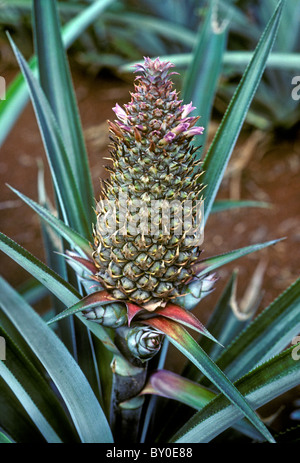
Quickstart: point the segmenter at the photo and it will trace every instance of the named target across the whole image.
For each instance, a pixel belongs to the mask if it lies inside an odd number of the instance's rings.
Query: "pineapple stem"
[[[139,426],[144,399],[139,394],[145,384],[147,371],[147,363],[137,362],[139,366],[133,364],[123,357],[115,356],[111,364],[113,376],[111,398],[110,423],[116,444],[124,444],[130,442],[137,443],[139,436]]]

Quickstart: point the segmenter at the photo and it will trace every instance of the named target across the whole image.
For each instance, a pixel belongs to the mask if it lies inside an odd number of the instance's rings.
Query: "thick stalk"
[[[143,388],[146,380],[147,368],[147,362],[142,362],[132,356],[128,350],[125,339],[126,333],[126,328],[117,330],[116,343],[124,356],[115,356],[111,364],[113,377],[111,399],[110,422],[114,437],[116,443],[134,443],[138,442],[139,434],[139,426],[144,398],[137,396]]]

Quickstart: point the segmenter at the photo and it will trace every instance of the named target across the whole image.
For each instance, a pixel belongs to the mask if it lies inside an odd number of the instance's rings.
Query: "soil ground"
[[[238,260],[220,269],[215,291],[200,303],[195,313],[205,324],[233,269],[238,269],[237,301],[240,305],[254,273],[258,268],[257,280],[254,289],[261,283],[263,291],[258,311],[267,306],[299,276],[300,238],[300,184],[299,180],[300,166],[300,139],[299,134],[290,138],[273,138],[261,132],[244,131],[234,152],[217,198],[247,199],[271,202],[272,208],[256,208],[238,209],[211,215],[206,226],[204,244],[204,256],[211,256],[254,243],[285,237],[285,239],[276,245]],[[0,168],[0,189],[1,231],[20,244],[41,260],[45,260],[38,216],[20,201],[6,185],[7,183],[31,198],[37,201],[37,161],[42,158],[46,164],[43,146],[31,104],[28,104],[1,149]],[[108,134],[106,120],[115,118],[112,108],[117,102],[122,105],[130,100],[129,95],[132,85],[110,76],[94,77],[83,73],[75,67],[73,76],[80,113],[86,141],[96,198],[100,193],[99,178],[108,177],[103,165],[108,163],[102,158],[108,155]],[[28,274],[6,256],[1,253],[1,274],[16,288],[28,279]],[[288,393],[284,402],[280,401],[280,417],[288,420],[291,409],[290,396]],[[6,69],[6,81],[10,81],[16,73],[16,69]],[[177,360],[175,355],[170,361],[168,366],[176,370]],[[272,408],[265,411],[266,416],[279,410],[276,403]],[[51,193],[51,188],[46,168],[46,185]],[[41,313],[45,307],[44,303],[37,306],[37,310]],[[293,397],[300,395],[298,390],[293,392]],[[210,132],[216,127],[214,123]]]

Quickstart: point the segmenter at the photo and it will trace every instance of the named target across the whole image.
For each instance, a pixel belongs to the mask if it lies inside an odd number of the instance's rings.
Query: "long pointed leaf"
[[[17,190],[10,186],[8,187],[17,195],[36,212],[38,213],[40,217],[50,225],[64,238],[69,242],[71,246],[74,246],[77,251],[84,255],[91,257],[92,253],[92,249],[88,240],[83,237],[76,232],[68,226],[58,218],[54,216],[51,212],[39,204],[29,198]]]
[[[53,388],[52,382],[49,379],[37,358],[20,333],[1,309],[0,311],[0,333],[4,338],[6,342],[6,354],[5,365],[11,372],[15,378],[23,387],[49,424],[60,438],[64,442],[78,441],[77,433],[66,414],[59,398]],[[14,439],[19,440],[19,436],[14,427],[14,419],[8,415],[4,417],[3,402],[1,403],[0,426],[4,427]],[[18,396],[12,400],[13,407],[18,407]]]
[[[173,344],[191,361],[200,369],[206,377],[210,379],[215,385],[237,408],[262,434],[270,442],[274,442],[273,438],[262,422],[245,399],[226,376],[208,356],[198,344],[183,327],[173,321],[160,318],[153,318],[143,322],[147,324],[167,335],[169,341]]]
[[[84,310],[87,310],[98,306],[107,304],[111,304],[115,299],[106,292],[108,291],[99,291],[88,295],[72,306],[66,309],[61,313],[56,316],[47,323],[51,324],[71,315],[75,314]]]
[[[273,52],[269,54],[266,65],[270,69],[274,68],[292,70],[299,68],[300,53],[281,53]],[[226,51],[223,55],[223,66],[247,66],[253,57],[253,52],[241,51]],[[159,58],[163,61],[171,61],[178,68],[185,68],[189,66],[193,58],[192,53],[178,53],[174,54],[162,55]],[[138,63],[137,61],[124,64],[118,67],[120,72],[131,72],[132,66]]]
[[[0,101],[0,124],[1,128],[0,135],[0,146],[2,145],[13,126],[29,99],[28,88],[22,74],[20,73],[9,86],[6,93],[6,100]],[[63,40],[65,48],[69,48],[80,35],[99,15],[106,8],[115,0],[98,0],[94,2],[62,28],[62,32]],[[37,75],[37,60],[35,55],[30,60],[29,65],[36,77]]]
[[[300,380],[300,364],[292,358],[292,347],[254,370],[234,384],[255,409],[260,407],[275,398],[299,384]],[[224,396],[219,395],[206,406],[192,417],[178,432],[172,439],[172,442],[183,443],[193,442],[204,443],[209,442],[218,435],[242,417],[241,413],[237,408],[230,405]]]
[[[78,432],[82,442],[108,442],[112,442],[112,437],[111,432],[104,414],[85,377],[75,361],[68,351],[59,339],[53,332],[33,310],[3,279],[0,279],[1,297],[1,302],[2,308],[8,317],[14,324],[21,333],[49,374],[59,391],[70,413]]]
[[[300,278],[299,278],[247,326],[231,344],[231,345],[222,352],[217,361],[217,363],[227,374],[233,381],[257,365],[277,354],[299,333],[300,327]]]
[[[237,272],[234,271],[216,306],[212,314],[207,323],[208,329],[222,342],[223,346],[228,346],[236,336],[246,325],[250,323],[251,317],[254,313],[244,314],[245,318],[243,319],[238,318],[236,313],[234,310],[237,305],[236,297],[237,281]],[[200,341],[201,346],[214,361],[219,356],[223,349],[218,346],[216,346],[209,342],[204,337]]]
[[[225,48],[225,44],[227,36],[227,27],[222,27],[218,25],[214,16],[216,10],[216,6],[213,0],[206,14],[204,24],[201,24],[194,49],[192,53],[192,59],[187,71],[183,84],[183,98],[186,103],[190,103],[192,101],[197,109],[197,113],[201,116],[201,124],[206,128],[208,127],[212,108],[219,77],[222,67],[222,59]],[[201,137],[196,136],[194,140],[195,146],[204,145],[207,136],[208,130],[206,129]]]
[[[158,370],[150,375],[147,383],[141,393],[142,394],[153,394],[175,400],[197,410],[201,410],[205,406],[217,396],[217,394],[195,382],[167,370]],[[247,435],[258,440],[262,440],[261,434],[246,420],[243,420],[233,427]],[[171,416],[171,420],[176,422],[175,418]]]
[[[43,92],[23,57],[11,39],[10,40],[11,44],[27,83],[29,87],[30,94],[40,130],[51,171],[55,187],[64,216],[64,220],[67,220],[74,229],[86,237],[91,236],[91,228],[87,221],[85,211],[72,171],[66,150],[63,142],[62,137],[48,102]]]
[[[48,443],[61,443],[61,439],[57,435],[38,408],[31,398],[19,382],[14,376],[11,372],[6,366],[3,361],[0,361],[0,375],[9,386],[29,415],[33,421]]]
[[[46,263],[49,267],[61,276],[64,280],[68,281],[69,276],[68,275],[66,261],[60,257],[59,253],[61,253],[66,244],[62,236],[53,233],[53,229],[45,221],[41,221],[41,230],[44,246]],[[57,334],[75,358],[77,353],[73,318],[69,318],[58,327]],[[39,162],[38,179],[38,202],[49,212],[53,210],[46,191],[44,173],[43,163]],[[63,303],[52,294],[51,293],[50,298],[51,307],[54,313],[60,313],[64,308]]]
[[[265,68],[268,56],[272,48],[276,35],[282,10],[283,2],[280,1],[262,36],[251,60],[229,105],[217,132],[204,159],[203,166],[204,173],[200,180],[207,186],[205,190],[205,204],[204,221],[206,222],[210,212],[221,182],[223,175],[237,139],[248,110]]]
[[[248,200],[215,200],[212,207],[211,212],[211,213],[215,213],[224,211],[232,209],[243,208],[251,207],[264,208],[270,208],[273,206],[270,204],[262,201]]]
[[[14,260],[33,276],[38,280],[56,296],[68,306],[77,302],[80,298],[80,294],[68,283],[44,264],[19,245],[2,233],[0,233],[0,250],[1,250]]]
[[[80,301],[81,297],[79,293],[68,283],[44,264],[19,245],[2,233],[0,233],[0,249],[4,252],[37,279],[68,307],[73,305]],[[111,338],[103,327],[97,324],[87,321],[81,314],[76,314],[85,325],[113,352],[118,351]]]
[[[183,290],[186,296],[176,297],[175,302],[184,307],[191,310],[197,305],[200,300],[212,290],[212,287],[215,277],[211,272],[222,266],[246,255],[250,253],[258,251],[268,246],[273,245],[280,241],[281,239],[274,240],[263,243],[247,246],[243,248],[237,249],[226,253],[201,260],[192,266],[195,275],[196,275],[195,279],[191,283],[186,285]],[[207,281],[208,289],[204,291],[201,282],[201,277],[206,275]],[[191,289],[194,284],[199,290],[199,294],[195,293]],[[196,280],[197,276],[200,280]]]
[[[75,181],[88,217],[90,222],[95,220],[94,213],[92,208],[94,197],[92,184],[83,134],[70,72],[66,55],[63,45],[60,26],[56,4],[56,1],[48,1],[34,0],[33,5],[33,27],[36,50],[36,54],[38,58],[39,80],[42,88],[48,100],[63,137],[71,167],[74,174]]]
[[[237,249],[223,254],[207,258],[202,260],[198,263],[194,264],[194,270],[198,277],[200,277],[206,273],[211,272],[220,267],[237,259],[245,256],[249,254],[260,250],[266,247],[271,246],[282,240],[280,239],[276,240],[272,240],[264,243],[256,244]]]
[[[172,320],[182,324],[196,331],[211,340],[218,344],[219,343],[215,337],[211,335],[204,325],[190,312],[183,309],[181,307],[171,303],[168,303],[165,308],[155,310],[155,314]]]
[[[58,336],[63,342],[75,358],[89,382],[99,401],[101,396],[98,374],[98,367],[94,361],[93,348],[93,344],[90,333],[83,324],[79,322],[77,318],[69,317],[56,327]],[[44,240],[46,254],[47,264],[66,280],[73,281],[74,285],[80,289],[80,281],[85,282],[85,279],[79,277],[77,273],[67,273],[66,260],[61,258],[61,251],[67,246],[62,237],[52,232],[47,223],[42,222],[41,226]],[[39,202],[44,205],[47,211],[51,211],[52,207],[47,197],[44,181],[43,169],[40,166],[38,178],[38,184]],[[61,313],[65,308],[64,303],[52,295],[50,295],[52,308],[56,314]],[[79,243],[85,240],[78,235]],[[75,233],[71,229],[71,234],[74,238]],[[79,246],[79,252],[82,252]],[[65,227],[68,231],[68,227]]]

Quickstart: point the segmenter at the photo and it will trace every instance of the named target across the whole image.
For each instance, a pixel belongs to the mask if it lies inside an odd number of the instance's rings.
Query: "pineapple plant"
[[[191,294],[194,306],[214,288],[215,274],[208,272],[198,276],[203,235],[203,205],[200,160],[196,159],[197,149],[192,144],[194,136],[203,134],[204,127],[195,125],[201,117],[189,115],[195,108],[192,103],[184,104],[173,87],[171,76],[172,63],[146,57],[143,63],[135,65],[138,76],[131,102],[123,108],[117,103],[113,110],[118,118],[114,122],[108,121],[110,131],[112,167],[107,167],[110,174],[109,180],[102,183],[102,192],[96,207],[96,222],[93,228],[92,253],[86,261],[74,252],[66,251],[69,263],[75,265],[79,263],[91,272],[88,277],[94,281],[92,293],[70,311],[80,310],[84,317],[107,327],[120,328],[116,333],[125,339],[126,348],[123,353],[144,362],[153,357],[160,349],[164,337],[156,330],[144,325],[147,320],[158,315],[181,321],[212,338],[203,325],[181,305],[187,292]],[[66,311],[56,317],[55,322],[70,312]],[[96,305],[110,302],[115,301],[106,307]],[[84,283],[89,293],[89,283]]]
[[[0,335],[7,340],[7,359],[0,362],[0,388],[4,413],[0,414],[0,442],[17,441],[134,443],[147,441],[163,442],[208,442],[225,429],[233,429],[257,441],[274,442],[274,437],[254,410],[299,383],[299,366],[292,358],[290,349],[282,350],[299,327],[299,281],[290,287],[251,325],[244,324],[243,336],[235,338],[237,319],[226,311],[232,296],[232,282],[216,310],[215,318],[224,320],[224,326],[212,322],[209,332],[191,311],[214,286],[216,269],[237,258],[276,243],[278,240],[249,246],[218,256],[201,259],[203,228],[212,207],[222,176],[263,71],[276,34],[282,7],[281,1],[268,24],[225,115],[215,138],[201,163],[192,137],[201,138],[204,128],[197,125],[200,115],[190,116],[195,109],[191,101],[182,101],[172,87],[171,62],[147,58],[136,67],[138,81],[130,103],[122,108],[117,104],[114,109],[117,119],[110,123],[112,165],[109,182],[104,182],[94,216],[90,213],[92,201],[91,185],[70,77],[64,53],[55,0],[33,0],[34,28],[40,74],[38,82],[15,44],[11,43],[28,86],[41,131],[53,179],[58,216],[52,213],[47,202],[40,204],[13,189],[61,238],[59,252],[64,255],[52,268],[39,261],[7,236],[0,234],[0,249],[22,266],[55,296],[52,311],[44,321],[17,291],[1,278]],[[190,361],[182,376],[163,369],[169,341]],[[154,413],[156,395],[178,400],[172,425]],[[89,7],[80,22],[85,25],[94,17],[96,6],[101,12],[108,2],[99,0]],[[223,334],[227,336],[222,352],[211,348]],[[181,420],[186,405],[196,411],[191,419]],[[56,250],[47,227],[49,251]],[[201,335],[199,342],[184,327]],[[149,402],[145,400],[146,394],[153,394]],[[47,73],[47,69],[56,69],[58,73]],[[19,80],[14,88],[21,92]],[[214,38],[216,31],[211,27],[210,33]]]

